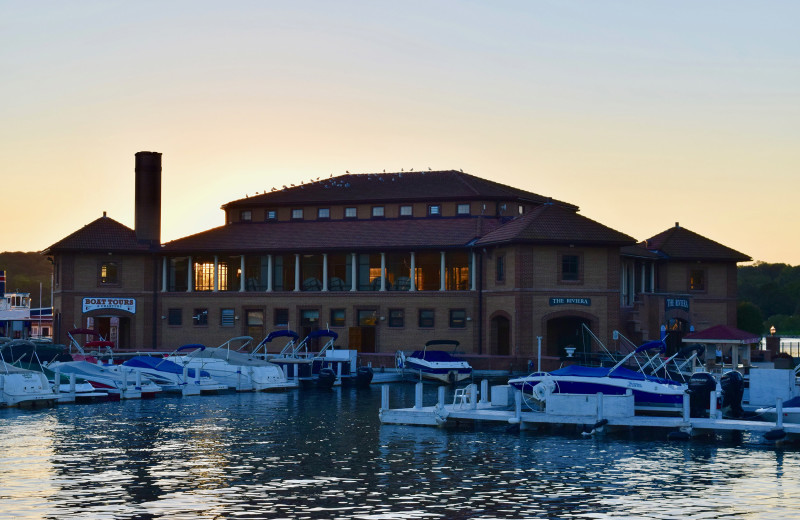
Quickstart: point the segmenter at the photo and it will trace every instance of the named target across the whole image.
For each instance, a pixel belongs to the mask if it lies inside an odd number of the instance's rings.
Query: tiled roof
[[[70,250],[81,251],[140,252],[146,252],[150,250],[148,244],[137,242],[135,231],[120,223],[104,215],[44,250],[45,255],[57,251],[66,251]]]
[[[682,341],[688,343],[730,343],[749,344],[761,342],[761,336],[735,328],[724,325],[716,325],[704,330],[688,334],[684,336]]]
[[[297,222],[257,222],[237,223],[215,228],[164,244],[163,251],[167,253],[190,252],[224,252],[239,253],[251,251],[288,252],[335,251],[351,251],[369,249],[421,249],[463,247],[480,235],[499,226],[498,219],[471,218],[432,218],[410,219],[313,221]]]
[[[635,242],[633,238],[610,228],[568,209],[556,205],[546,204],[535,209],[520,217],[515,218],[497,229],[487,234],[477,242],[477,245],[490,245],[502,243],[522,242],[535,243],[565,243],[582,244],[629,245]]]
[[[742,262],[752,260],[746,255],[691,231],[677,225],[645,241],[647,249],[657,252],[661,255],[673,260],[713,260]]]
[[[312,181],[299,186],[277,187],[276,191],[271,191],[224,204],[221,208],[300,204],[337,204],[367,202],[468,200],[517,200],[543,204],[552,200],[543,196],[453,170],[442,171],[356,174],[349,174]],[[573,205],[555,200],[557,204],[576,209]]]
[[[627,246],[621,248],[621,255],[628,257],[634,257],[648,259],[658,259],[662,257],[659,254],[653,251],[648,250],[645,246],[644,241],[635,245]]]

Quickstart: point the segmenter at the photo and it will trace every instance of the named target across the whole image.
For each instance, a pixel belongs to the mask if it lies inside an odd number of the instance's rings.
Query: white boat
[[[206,393],[216,393],[223,390],[227,390],[228,386],[211,378],[209,373],[202,370],[179,365],[173,361],[164,357],[145,356],[139,355],[125,361],[122,366],[140,371],[145,377],[161,387],[164,392],[177,392],[183,395],[198,395]]]
[[[0,407],[41,407],[54,405],[58,399],[44,373],[17,367],[0,360]]]
[[[424,349],[408,354],[402,351],[398,351],[395,356],[396,366],[405,376],[450,384],[454,384],[472,377],[472,368],[468,362],[453,355],[460,342],[453,340],[431,340],[426,343]],[[453,353],[432,347],[451,346]]]
[[[76,378],[86,379],[95,389],[105,390],[111,398],[122,399],[139,399],[145,397],[152,397],[161,391],[160,387],[149,380],[140,373],[131,369],[127,370],[116,367],[90,363],[86,361],[57,361],[49,364],[47,368],[62,375],[70,376],[74,374]]]
[[[782,410],[783,422],[786,423],[800,424],[800,397],[795,397],[785,401],[782,405]],[[774,407],[764,407],[756,409],[755,412],[761,418],[766,421],[773,422],[777,422],[777,408],[773,406]]]
[[[182,367],[187,367],[207,372],[213,379],[236,391],[254,391],[277,390],[297,387],[297,383],[289,381],[281,368],[250,353],[240,351],[246,349],[253,338],[249,336],[242,336],[229,339],[219,347],[206,347],[200,344],[184,345],[183,350],[195,349],[188,353],[169,357],[169,359]],[[243,343],[237,350],[233,350],[231,346],[237,343]]]

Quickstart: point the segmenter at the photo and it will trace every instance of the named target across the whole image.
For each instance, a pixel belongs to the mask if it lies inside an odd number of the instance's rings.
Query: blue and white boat
[[[531,396],[538,401],[543,402],[549,393],[593,395],[600,393],[607,395],[623,395],[631,391],[634,398],[634,407],[638,410],[673,410],[682,408],[686,385],[672,380],[649,375],[625,367],[624,365],[637,355],[657,348],[662,355],[666,348],[662,341],[654,341],[643,344],[630,353],[612,367],[592,367],[577,365],[570,365],[551,372],[536,372],[524,377],[509,379],[509,385],[522,391],[524,395]]]
[[[396,367],[405,376],[409,376],[418,379],[435,381],[450,384],[454,384],[472,377],[472,368],[468,362],[453,355],[460,342],[453,340],[430,340],[425,345],[424,349],[408,354],[399,350],[396,355]],[[434,347],[448,346],[452,352]]]
[[[137,355],[125,361],[122,366],[134,369],[142,373],[145,377],[158,385],[166,392],[176,392],[185,395],[195,395],[211,393],[227,390],[228,386],[213,379],[208,372],[186,366],[182,366],[164,357],[160,357]],[[186,347],[181,347],[175,352],[179,352]],[[188,347],[194,351],[194,346]]]

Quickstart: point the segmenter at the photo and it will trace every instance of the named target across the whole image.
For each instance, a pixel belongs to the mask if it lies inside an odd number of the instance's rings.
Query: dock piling
[[[438,388],[438,403],[437,401],[438,406],[443,407],[445,404],[445,387],[440,385]]]
[[[489,401],[489,381],[485,379],[481,381],[480,394],[480,400],[481,404],[487,404]]]
[[[389,410],[389,385],[381,385],[381,410]]]
[[[783,429],[783,402],[782,398],[778,397],[776,399],[776,429]]]
[[[414,409],[422,409],[423,393],[423,382],[417,382],[415,389],[415,402]]]

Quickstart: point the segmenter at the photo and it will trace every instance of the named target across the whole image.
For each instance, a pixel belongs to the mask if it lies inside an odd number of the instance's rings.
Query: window
[[[247,331],[246,335],[256,338],[263,338],[264,334],[264,326],[265,322],[264,317],[264,311],[261,309],[250,309],[245,311],[245,316]]]
[[[413,206],[409,205],[401,205],[400,208],[399,215],[402,217],[411,217],[413,214]]]
[[[221,327],[233,327],[235,323],[235,318],[234,309],[228,308],[222,308],[221,311],[221,321],[220,323]]]
[[[345,309],[331,309],[330,314],[330,325],[334,327],[344,327],[346,323],[346,313]]]
[[[344,217],[347,218],[356,218],[357,216],[357,208],[355,207],[346,207],[345,210]]]
[[[168,325],[173,326],[178,326],[182,325],[182,308],[169,308],[168,311]]]
[[[457,207],[457,214],[460,215],[469,215],[470,213],[470,205],[468,204],[458,204]]]
[[[419,309],[419,328],[430,328],[434,327],[434,309]]]
[[[100,281],[102,285],[111,285],[118,284],[118,267],[116,262],[102,262],[100,269]]]
[[[377,317],[377,311],[373,309],[365,310],[358,310],[358,322],[359,326],[375,326]]]
[[[276,210],[267,210],[265,216],[267,221],[272,221],[277,220],[277,214]]]
[[[288,326],[289,320],[289,313],[288,309],[284,308],[276,308],[274,311],[274,318],[275,326]]]
[[[505,282],[505,255],[498,255],[495,260],[496,282]]]
[[[523,215],[524,213],[524,206],[522,205],[518,205],[518,213],[519,215]]]
[[[251,221],[252,219],[252,214],[251,210],[243,210],[241,211],[240,212],[240,221]]]
[[[431,216],[440,216],[441,214],[441,206],[439,205],[432,205],[428,206],[428,215]]]
[[[194,326],[208,326],[208,309],[202,308],[194,308],[192,317]]]
[[[450,328],[466,328],[466,311],[463,309],[450,309]]]
[[[330,209],[328,208],[318,208],[318,219],[329,219],[330,217]]]
[[[381,218],[385,216],[385,210],[384,206],[376,206],[372,207],[372,217],[377,218]]]
[[[694,269],[690,271],[689,278],[689,291],[705,291],[705,271],[701,269]]]
[[[580,256],[573,254],[563,254],[561,257],[561,281],[580,281]]]
[[[292,219],[297,220],[302,220],[303,218],[303,209],[292,209]]]
[[[389,327],[404,327],[404,309],[389,309],[388,324]]]

